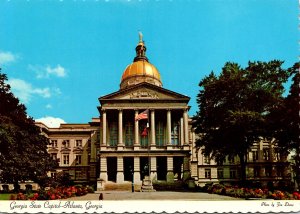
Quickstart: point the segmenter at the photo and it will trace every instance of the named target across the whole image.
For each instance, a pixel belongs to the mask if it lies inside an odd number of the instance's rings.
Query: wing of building
[[[163,180],[168,181],[192,179],[199,185],[203,185],[208,182],[231,182],[238,181],[238,176],[239,163],[238,159],[233,159],[221,164],[214,163],[209,157],[202,156],[201,149],[196,148],[195,143],[196,137],[191,125],[192,121],[188,115],[189,105],[189,97],[162,87],[162,80],[158,69],[150,63],[146,55],[146,46],[141,37],[136,47],[136,55],[132,63],[126,67],[121,77],[119,90],[99,98],[99,117],[86,124],[63,124],[58,128],[48,128],[44,124],[38,123],[42,131],[51,141],[48,152],[59,162],[59,167],[56,172],[51,172],[53,177],[59,171],[64,171],[70,174],[72,180],[78,183],[98,184],[98,189],[103,188],[103,183],[112,182],[118,184],[133,180],[135,184],[140,184],[145,176],[149,176],[153,180]],[[248,164],[248,179],[267,182],[277,180],[285,181],[289,179],[287,168],[286,158],[274,152],[274,148],[267,142],[260,142],[249,151]],[[141,113],[141,117],[136,117]]]

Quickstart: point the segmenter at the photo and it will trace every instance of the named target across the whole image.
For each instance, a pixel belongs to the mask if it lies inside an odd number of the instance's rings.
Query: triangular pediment
[[[189,100],[189,97],[180,94],[163,88],[158,86],[153,85],[148,83],[140,83],[140,84],[115,92],[99,98],[100,102],[102,100],[156,100]]]

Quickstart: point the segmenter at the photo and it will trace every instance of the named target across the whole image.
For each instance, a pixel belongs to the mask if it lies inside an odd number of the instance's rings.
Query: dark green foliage
[[[295,154],[293,156],[294,162],[292,166],[295,173],[295,178],[299,186],[300,184],[300,138],[299,140],[300,132],[300,127],[299,104],[300,100],[299,93],[300,93],[299,86],[300,82],[299,63],[295,63],[293,67],[289,68],[290,77],[292,78],[292,84],[287,97],[282,101],[280,106],[271,113],[270,118],[271,123],[270,125],[270,129],[274,136],[277,140],[278,146],[284,151],[291,151]]]
[[[165,182],[167,181],[157,181],[153,182],[153,188],[157,191],[183,191],[187,189],[187,187],[183,181]]]
[[[4,82],[8,79],[5,74],[0,73],[0,172],[1,170],[0,179],[3,182],[12,183],[16,185],[21,181],[32,180],[39,183],[42,188],[46,183],[47,177],[46,172],[52,169],[57,165],[51,158],[47,152],[47,146],[49,142],[45,136],[41,135],[39,128],[34,124],[34,120],[26,115],[26,107],[22,104],[19,101],[10,90],[10,86]]]
[[[64,171],[57,173],[55,177],[56,178],[50,178],[49,181],[48,185],[51,187],[55,187],[53,188],[59,187],[63,187],[61,186],[66,187],[73,186],[74,184],[74,183],[70,178],[70,177],[69,173],[63,172]]]
[[[241,169],[241,180],[245,181],[246,176],[245,172],[247,160],[246,157],[247,152],[255,141],[259,141],[261,137],[271,137],[267,127],[268,121],[267,119],[269,114],[280,105],[284,89],[283,85],[287,80],[289,76],[289,71],[281,68],[283,61],[274,60],[269,62],[249,62],[247,68],[241,68],[237,63],[226,63],[219,76],[212,73],[199,82],[200,90],[197,99],[199,110],[194,118],[196,131],[202,137],[195,142],[199,147],[203,146],[205,155],[209,155],[218,162],[223,162],[227,156],[231,157],[235,156],[239,156]]]

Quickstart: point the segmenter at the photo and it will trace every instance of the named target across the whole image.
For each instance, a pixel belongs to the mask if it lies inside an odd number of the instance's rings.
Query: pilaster
[[[117,183],[120,183],[124,182],[124,168],[123,161],[123,157],[117,157]]]
[[[153,180],[157,180],[157,164],[156,159],[157,161],[156,157],[150,157],[150,171],[151,171],[150,175],[150,179]]]
[[[167,157],[167,173],[166,178],[167,182],[174,182],[174,178],[173,165],[173,157]]]
[[[134,176],[133,174],[134,178],[134,183],[138,183],[141,182],[140,167],[140,157],[134,157]]]
[[[106,138],[107,140],[106,136],[107,124],[106,111],[104,110],[102,110],[102,145],[105,146],[107,145]]]

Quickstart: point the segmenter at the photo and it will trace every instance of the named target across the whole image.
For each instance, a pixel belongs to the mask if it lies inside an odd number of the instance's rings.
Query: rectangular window
[[[75,145],[75,147],[82,147],[82,140],[76,140]]]
[[[81,165],[82,163],[82,155],[76,155],[75,162],[76,160],[76,165]]]
[[[266,177],[271,177],[272,175],[272,167],[271,166],[267,166],[266,168],[265,166],[265,173]]]
[[[82,172],[80,171],[75,171],[75,179],[78,180],[76,179],[81,179],[82,177]]]
[[[204,158],[204,163],[206,164],[210,164],[210,157],[205,155]]]
[[[53,160],[57,160],[57,153],[52,153],[50,154]]]
[[[236,174],[237,174],[235,169],[230,169],[230,177],[231,179],[235,179],[236,178]]]
[[[218,180],[219,179],[223,179],[224,177],[224,172],[222,168],[218,168],[217,171]]]
[[[277,173],[276,173],[278,177],[282,177],[283,175],[284,167],[280,166],[277,166]]]
[[[156,138],[156,146],[164,146],[164,129],[163,124],[160,120],[156,125],[155,128],[156,128],[155,132]]]
[[[129,123],[126,123],[125,128],[125,146],[133,146],[134,137],[132,136],[134,136],[133,133],[133,124],[131,122],[127,122]]]
[[[51,178],[55,178],[56,176],[56,172],[51,172]]]
[[[211,177],[211,169],[205,169],[205,178],[206,178],[210,179]]]
[[[172,124],[171,135],[171,144],[174,145],[179,145],[179,125],[178,123],[174,123]]]
[[[57,148],[57,140],[51,140],[52,149],[53,148]]]
[[[139,123],[139,129],[140,139],[140,143],[141,147],[148,147],[149,131],[149,124],[144,120],[140,120]]]
[[[117,146],[118,140],[118,132],[117,123],[115,122],[111,122],[110,125],[109,129],[110,137],[110,144],[108,145],[113,146]]]
[[[274,157],[276,161],[280,161],[281,159],[281,155],[279,151],[275,151]]]
[[[257,161],[258,159],[258,151],[252,151],[252,155],[253,161]]]
[[[231,164],[233,164],[235,160],[234,161],[234,157],[228,157],[228,162]]]
[[[70,147],[70,141],[69,140],[65,140],[62,142],[63,146],[63,147],[68,148]]]
[[[63,165],[69,165],[69,155],[63,155]]]
[[[254,170],[254,177],[259,177],[260,175],[260,167],[254,167],[253,172]]]
[[[90,163],[91,159],[91,154],[89,152],[88,157],[88,163]]]
[[[269,149],[263,149],[263,152],[264,160],[269,160],[270,159],[269,154]]]

